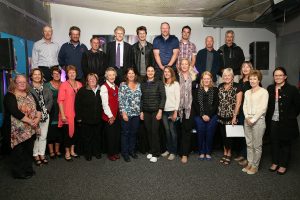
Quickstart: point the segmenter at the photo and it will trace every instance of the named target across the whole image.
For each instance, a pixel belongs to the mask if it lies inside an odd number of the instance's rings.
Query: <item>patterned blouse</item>
[[[119,104],[120,112],[124,112],[129,116],[127,117],[138,116],[140,115],[140,110],[141,98],[142,94],[140,84],[138,83],[135,90],[131,90],[126,83],[122,83],[124,84],[121,84],[118,95],[119,100]]]
[[[235,108],[236,102],[236,96],[239,92],[243,91],[242,90],[239,84],[234,82],[231,86],[229,90],[225,90],[224,85],[224,83],[220,84],[219,87],[219,91],[218,95],[219,97],[218,116],[218,122],[222,124],[231,124],[231,121],[233,117],[233,113]]]
[[[21,121],[16,118],[12,115],[11,116],[11,148],[13,148],[17,145],[23,142],[32,137],[32,135],[36,134],[40,134],[40,127],[34,128],[28,124]],[[29,92],[28,95],[25,97],[20,96],[16,96],[17,104],[19,110],[23,113],[30,119],[34,119],[37,115],[36,103],[33,97]]]

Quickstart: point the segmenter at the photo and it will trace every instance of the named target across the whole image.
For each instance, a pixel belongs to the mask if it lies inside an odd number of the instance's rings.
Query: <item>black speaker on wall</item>
[[[250,60],[252,63],[255,69],[262,70],[268,70],[269,68],[269,42],[263,42],[259,41],[261,42],[254,42],[250,43],[249,48]]]
[[[10,38],[0,38],[0,69],[3,70],[13,70],[15,65],[14,60],[14,55],[13,40]]]

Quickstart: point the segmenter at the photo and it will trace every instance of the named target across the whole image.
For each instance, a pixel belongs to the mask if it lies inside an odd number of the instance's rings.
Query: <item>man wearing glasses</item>
[[[138,38],[139,41],[134,44],[133,46],[134,62],[134,66],[137,70],[140,76],[144,77],[146,74],[146,67],[149,66],[154,66],[154,60],[153,49],[153,45],[150,43],[146,41],[147,34],[147,30],[145,26],[139,26],[136,31]]]

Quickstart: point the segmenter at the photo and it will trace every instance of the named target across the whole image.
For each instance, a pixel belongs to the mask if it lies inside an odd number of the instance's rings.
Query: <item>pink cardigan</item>
[[[68,124],[69,126],[69,136],[72,137],[73,137],[74,133],[75,121],[74,123],[75,115],[75,97],[77,92],[82,86],[82,84],[80,82],[76,81],[77,85],[78,88],[74,90],[69,83],[69,82],[66,81],[60,85],[58,93],[58,98],[57,100],[58,104],[63,104],[64,112],[67,119],[67,122],[64,124]],[[61,114],[60,112],[59,114],[58,127],[62,127],[64,123],[62,121]]]

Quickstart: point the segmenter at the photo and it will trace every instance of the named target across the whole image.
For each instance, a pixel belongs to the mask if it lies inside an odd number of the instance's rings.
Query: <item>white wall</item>
[[[77,7],[54,4],[51,4],[51,9],[52,25],[54,29],[54,40],[61,44],[69,40],[68,33],[69,27],[75,25],[81,27],[81,42],[85,43],[89,47],[89,40],[93,34],[112,34],[115,27],[119,25],[123,26],[126,30],[126,34],[134,35],[137,27],[143,25],[147,27],[148,31],[148,35],[160,35],[160,23],[166,21],[171,25],[171,34],[176,35],[179,39],[181,36],[181,28],[186,25],[189,25],[192,29],[191,41],[195,43],[198,50],[202,49],[204,46],[204,40],[206,36],[211,35],[215,38],[215,47],[217,50],[219,46],[224,43],[224,35],[227,29],[203,27],[202,18],[180,17],[164,17],[144,16],[111,12]],[[276,38],[274,34],[264,29],[250,28],[233,28],[236,36],[235,41],[244,51],[246,59],[249,59],[249,43],[256,41],[270,41],[270,71],[264,71],[264,76],[263,85],[266,86],[272,82],[271,74],[274,68],[275,64]]]

